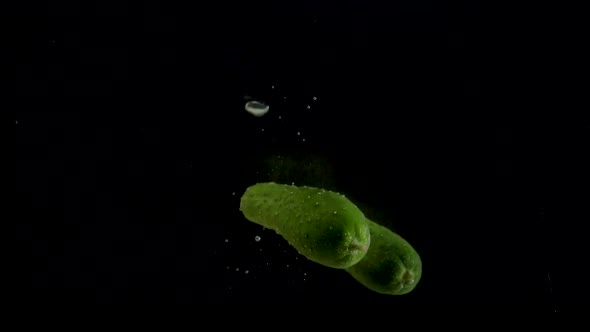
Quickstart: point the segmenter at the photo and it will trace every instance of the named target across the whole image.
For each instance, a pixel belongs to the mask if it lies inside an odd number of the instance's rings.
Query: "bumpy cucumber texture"
[[[413,290],[421,278],[422,270],[422,263],[418,254],[410,244],[400,236],[386,228],[368,219],[366,219],[370,229],[371,243],[367,253],[360,262],[346,269],[355,279],[368,288],[376,292],[384,294],[397,295],[406,294]]]
[[[365,256],[370,245],[370,231],[364,215],[356,206],[341,194],[331,191],[306,186],[300,187],[269,182],[255,184],[247,188],[240,201],[240,208],[246,219],[273,230],[279,234],[300,253],[312,261],[333,268],[345,269],[357,263]]]

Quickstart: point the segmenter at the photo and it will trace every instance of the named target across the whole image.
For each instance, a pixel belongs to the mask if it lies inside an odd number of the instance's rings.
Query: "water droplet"
[[[257,242],[261,240],[261,237],[259,236],[255,236],[255,241]]]

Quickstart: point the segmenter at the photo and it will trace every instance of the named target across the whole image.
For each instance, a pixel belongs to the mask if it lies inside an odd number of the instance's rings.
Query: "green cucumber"
[[[406,294],[412,291],[416,286],[421,278],[422,270],[422,263],[420,257],[414,248],[403,238],[389,229],[370,220],[366,219],[370,229],[371,243],[367,253],[360,262],[346,269],[356,280],[371,290],[382,294],[399,295]]]
[[[279,184],[274,182],[265,182],[253,185],[247,188],[240,201],[240,209],[247,220],[273,230],[280,235],[301,254],[310,260],[328,267],[342,269],[352,266],[361,260],[365,256],[370,245],[370,231],[364,215],[360,209],[341,194],[335,192],[308,186],[299,187],[292,185]]]

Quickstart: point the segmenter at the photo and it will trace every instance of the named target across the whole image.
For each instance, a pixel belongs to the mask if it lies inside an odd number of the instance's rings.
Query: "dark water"
[[[548,246],[539,170],[535,167],[542,144],[539,127],[526,116],[505,107],[516,83],[504,76],[512,70],[499,40],[515,48],[509,34],[490,24],[487,9],[475,3],[469,6],[425,1],[382,4],[372,1],[351,1],[328,5],[306,1],[299,3],[187,9],[186,14],[147,7],[132,14],[64,16],[48,14],[5,20],[15,66],[10,72],[12,94],[18,101],[15,117],[18,217],[18,284],[31,299],[75,301],[105,303],[299,302],[380,304],[396,308],[446,307],[461,308],[478,307],[501,311],[510,307],[553,312],[556,302],[550,278],[554,271]],[[372,215],[409,240],[421,255],[424,266],[423,278],[412,294],[396,297],[376,294],[364,288],[343,271],[329,269],[306,260],[276,234],[246,221],[239,211],[239,199],[246,187],[265,177],[261,159],[275,155],[307,157],[331,166],[325,182],[358,201]],[[271,105],[267,115],[256,118],[243,109],[250,98]],[[512,20],[504,28],[519,28]],[[509,105],[524,103],[520,98]]]

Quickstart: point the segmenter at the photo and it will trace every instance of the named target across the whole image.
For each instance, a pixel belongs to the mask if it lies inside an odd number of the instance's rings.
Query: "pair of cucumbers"
[[[382,294],[399,295],[408,293],[414,289],[421,277],[422,265],[420,257],[410,244],[394,232],[366,218],[361,210],[342,194],[314,187],[287,185],[271,182],[265,182],[249,186],[241,198],[240,208],[246,219],[273,230],[280,235],[301,254],[310,260],[328,267],[346,270],[354,278],[369,289]]]

